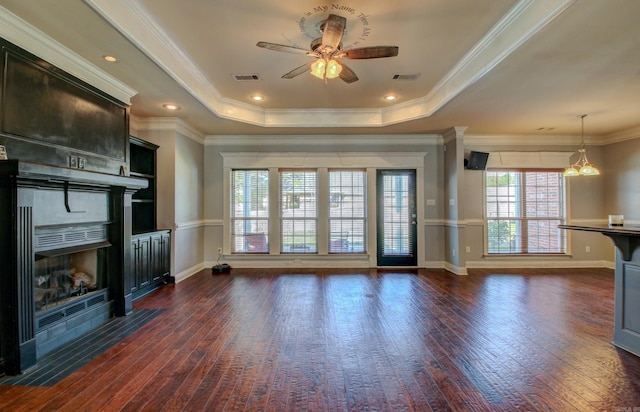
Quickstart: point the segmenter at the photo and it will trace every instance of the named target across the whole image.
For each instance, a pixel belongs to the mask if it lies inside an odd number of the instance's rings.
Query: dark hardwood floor
[[[490,270],[472,270],[469,276],[457,276],[444,271],[316,270],[233,270],[231,274],[213,275],[207,270],[176,285],[167,286],[135,302],[135,309],[163,310],[158,315],[71,375],[50,387],[0,385],[0,411],[129,411],[190,410],[356,411],[445,410],[466,411],[640,411],[640,358],[613,347],[613,272],[602,269],[513,270],[500,273]]]

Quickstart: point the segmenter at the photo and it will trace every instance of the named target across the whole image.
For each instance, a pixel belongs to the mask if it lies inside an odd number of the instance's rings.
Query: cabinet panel
[[[155,232],[137,235],[133,237],[132,246],[132,289],[134,299],[139,297],[149,292],[166,283],[170,280],[170,262],[171,244],[170,231]]]
[[[162,277],[170,277],[171,257],[171,236],[169,232],[162,234],[161,249],[161,255],[160,259],[161,263],[160,270]]]
[[[132,287],[131,289],[133,293],[149,285],[150,283],[151,270],[150,259],[150,238],[146,237],[134,238],[132,241]]]

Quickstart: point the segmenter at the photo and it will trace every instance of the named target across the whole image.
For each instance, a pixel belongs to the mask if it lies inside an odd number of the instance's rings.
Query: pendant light
[[[581,118],[582,128],[582,141],[580,149],[578,151],[579,157],[578,161],[574,164],[567,167],[564,172],[564,176],[577,176],[582,175],[586,176],[599,175],[600,173],[598,169],[592,164],[587,159],[584,136],[584,118],[588,115],[584,114],[577,116]]]

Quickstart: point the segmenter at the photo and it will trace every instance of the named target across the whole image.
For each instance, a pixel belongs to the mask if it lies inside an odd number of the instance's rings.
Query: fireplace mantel
[[[17,160],[8,160],[4,161],[0,161],[0,176],[15,176],[21,179],[27,179],[36,181],[51,182],[71,182],[79,184],[103,186],[118,186],[135,191],[148,187],[148,180],[132,177],[108,174],[78,169],[59,167],[43,164]]]

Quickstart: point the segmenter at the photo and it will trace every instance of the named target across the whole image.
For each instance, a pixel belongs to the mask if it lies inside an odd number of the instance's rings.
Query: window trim
[[[243,169],[252,169],[265,168],[269,169],[270,188],[270,197],[279,193],[277,171],[283,165],[304,168],[316,167],[319,171],[331,168],[362,168],[367,170],[367,216],[375,215],[375,170],[383,168],[388,169],[398,168],[403,169],[411,168],[416,170],[416,195],[418,199],[425,199],[425,171],[436,174],[437,162],[425,163],[426,151],[400,152],[232,152],[219,151],[223,164],[221,177],[224,196],[228,196],[230,183],[229,172],[232,168]],[[277,208],[270,208],[270,253],[257,255],[229,255],[229,224],[230,203],[227,197],[221,199],[222,219],[211,220],[212,229],[222,232],[223,254],[229,256],[230,263],[237,262],[242,267],[241,261],[232,258],[236,256],[245,262],[260,260],[262,265],[279,267],[283,264],[296,265],[298,261],[288,262],[284,259],[291,259],[291,255],[280,255],[278,212]],[[363,261],[368,261],[368,266],[372,267],[376,266],[376,252],[377,248],[375,219],[367,219],[367,239],[368,251],[364,254],[328,254],[325,244],[327,237],[319,234],[318,254],[295,255],[301,258],[330,262],[341,261],[345,264],[360,267]],[[425,248],[418,246],[418,264],[421,265],[425,260],[426,253]],[[321,227],[325,226],[326,212],[321,205],[318,212]],[[425,245],[425,230],[418,230],[417,245]],[[418,202],[417,216],[425,216],[425,202]],[[324,184],[320,174],[319,184]],[[438,195],[429,193],[430,198]],[[208,196],[214,196],[212,191]]]
[[[491,171],[514,172],[553,172],[562,173],[564,169],[556,167],[536,167],[488,167],[483,173],[483,231],[484,229],[483,240],[484,245],[483,258],[528,258],[571,257],[570,245],[571,245],[570,233],[564,233],[564,252],[549,252],[533,253],[529,252],[509,253],[489,253],[488,229],[487,204],[487,188],[486,184],[487,178],[486,174]],[[563,188],[561,201],[564,208],[564,215],[561,219],[563,224],[569,221],[570,202],[569,201],[569,179],[563,178]],[[509,220],[518,220],[525,221],[537,219],[529,219],[516,217]]]

